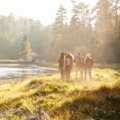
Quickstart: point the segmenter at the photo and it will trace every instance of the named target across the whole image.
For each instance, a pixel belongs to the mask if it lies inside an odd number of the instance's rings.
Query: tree
[[[72,17],[70,23],[70,36],[72,37],[70,37],[73,41],[73,47],[75,54],[77,50],[78,52],[78,48],[80,51],[80,47],[84,47],[83,46],[87,45],[88,37],[88,26],[90,26],[90,22],[91,22],[89,17],[90,15],[89,5],[85,5],[87,4],[81,2],[77,5],[75,5],[75,2],[77,1],[72,0],[73,5],[72,12]],[[89,35],[90,37],[90,32]]]
[[[120,0],[110,0],[110,1],[112,5],[112,12],[114,16],[114,20],[116,25],[115,28],[115,32],[116,38],[117,40],[119,33],[120,35],[120,18],[119,14],[120,10],[119,12],[120,8]]]
[[[81,45],[87,45],[89,40],[90,40],[90,39],[92,32],[92,28],[90,14],[89,5],[88,5],[84,3],[80,2],[78,5],[79,17],[80,21],[78,30],[80,34],[81,35],[77,34],[79,35],[78,39],[79,37],[79,41]]]
[[[66,18],[65,13],[66,15],[66,10],[62,5],[61,3],[58,11],[59,12],[57,12],[55,21],[53,27],[53,32],[54,38],[53,45],[60,48],[62,47],[64,51],[64,45],[65,47],[64,43],[65,45],[64,41],[65,43],[64,38],[65,22]]]
[[[120,5],[119,7],[120,0],[110,0],[111,3],[113,3],[113,6],[112,6],[115,18],[116,26],[118,25],[118,16]]]
[[[73,3],[72,13],[73,13],[71,20],[70,24],[71,22],[70,26],[71,32],[72,33],[71,36],[73,39],[73,48],[75,52],[76,47],[77,43],[76,45],[77,41],[76,39],[77,37],[77,31],[76,31],[79,19],[78,17],[79,15],[78,6],[76,5],[75,4],[76,1],[72,0],[71,2]]]
[[[23,35],[28,35],[29,33],[29,28],[28,24],[27,19],[25,19],[23,25],[23,30],[22,31]]]
[[[21,57],[21,58],[26,59],[28,58],[31,52],[31,49],[29,40],[27,35],[24,35],[21,45],[20,53]]]
[[[100,53],[105,53],[100,57],[104,58],[105,61],[109,61],[114,58],[112,54],[114,49],[111,44],[114,39],[115,41],[115,36],[116,36],[114,27],[115,27],[114,13],[113,15],[112,10],[112,3],[108,0],[99,0],[96,5],[94,9],[92,10],[96,12],[95,19],[96,21],[94,29],[98,32],[97,33],[98,37],[97,38],[100,44],[101,44],[100,47],[101,48],[99,52]]]

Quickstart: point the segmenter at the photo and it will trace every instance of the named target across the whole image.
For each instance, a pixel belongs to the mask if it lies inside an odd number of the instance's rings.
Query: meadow
[[[119,120],[120,116],[120,74],[119,65],[115,64],[113,65],[95,65],[93,69],[92,70],[92,74],[93,78],[90,82],[89,77],[85,80],[78,79],[78,80],[75,79],[75,75],[74,70],[71,75],[71,79],[63,79],[65,80],[60,79],[60,77],[59,73],[55,74],[51,74],[41,75],[37,77],[23,81],[4,83],[0,83],[0,115],[1,119],[17,120],[21,120],[29,116],[34,115],[42,115],[43,110],[49,118],[45,118],[47,119],[54,120]],[[20,109],[20,110],[19,114],[15,114],[14,111],[16,109]],[[112,69],[115,68],[117,69]]]

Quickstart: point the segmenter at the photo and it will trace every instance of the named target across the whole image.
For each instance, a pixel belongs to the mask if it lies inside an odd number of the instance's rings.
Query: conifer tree
[[[22,31],[23,35],[28,35],[30,30],[29,31],[29,27],[28,24],[27,19],[25,19],[23,25],[23,30]]]
[[[72,16],[70,24],[71,33],[70,34],[73,41],[73,45],[74,51],[75,53],[77,49],[78,50],[77,46],[78,47],[85,45],[87,42],[87,35],[88,37],[87,32],[87,30],[89,18],[90,13],[89,10],[89,5],[84,4],[86,3],[81,3],[81,2],[77,5],[75,5],[75,2],[77,1],[72,0],[73,5],[72,12],[73,13]]]
[[[72,39],[73,37],[73,47],[74,51],[75,51],[77,43],[77,29],[76,31],[77,27],[78,23],[79,25],[79,20],[78,16],[79,16],[78,6],[74,4],[77,2],[74,0],[71,1],[73,4],[72,12],[73,14],[71,18],[71,23],[70,21],[71,24],[70,26],[71,30],[71,34],[72,32],[71,37]]]
[[[111,43],[115,38],[116,34],[115,36],[115,32],[114,28],[115,22],[113,18],[114,18],[112,11],[112,5],[110,1],[108,0],[99,0],[96,5],[94,9],[92,10],[96,12],[95,19],[96,20],[95,27],[94,27],[96,31],[98,42],[99,40],[100,47],[100,51],[98,52],[103,53],[105,53],[100,57],[102,57],[106,60],[108,61],[112,59],[111,58],[113,55],[110,54],[113,53],[113,49]]]
[[[57,12],[55,21],[53,27],[53,32],[54,38],[53,45],[58,47],[58,46],[63,48],[64,50],[64,41],[65,43],[64,38],[65,22],[66,18],[65,13],[66,15],[66,10],[62,5],[61,3],[58,11],[59,12]]]
[[[24,35],[21,45],[20,53],[21,57],[21,58],[26,59],[28,58],[31,52],[31,49],[29,40],[27,35]]]

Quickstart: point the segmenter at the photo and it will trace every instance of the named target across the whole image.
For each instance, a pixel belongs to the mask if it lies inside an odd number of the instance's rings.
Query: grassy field
[[[41,115],[42,111],[43,111],[49,115],[50,119],[51,120],[119,120],[120,116],[120,71],[118,70],[111,69],[106,67],[105,68],[102,66],[98,68],[97,69],[97,65],[93,70],[92,72],[93,80],[91,81],[90,82],[89,77],[85,82],[84,78],[83,80],[76,80],[75,77],[75,73],[73,72],[70,80],[61,80],[59,74],[51,74],[41,75],[35,78],[23,81],[8,83],[1,83],[0,85],[1,89],[0,90],[0,114],[5,112],[7,119],[12,120],[21,120],[26,117],[34,114],[38,114]],[[16,115],[12,111],[17,108],[21,108],[22,109],[20,114]],[[103,76],[107,74],[106,78]],[[5,87],[1,87],[1,86],[6,85]],[[3,119],[3,117],[0,118]]]

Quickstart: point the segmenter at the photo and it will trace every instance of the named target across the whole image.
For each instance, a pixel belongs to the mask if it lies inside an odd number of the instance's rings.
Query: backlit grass
[[[51,120],[72,120],[93,119],[102,118],[106,119],[119,120],[120,116],[120,74],[118,70],[115,70],[107,68],[93,68],[92,73],[93,79],[91,82],[88,77],[87,81],[83,80],[76,80],[75,77],[75,73],[73,72],[70,80],[61,80],[59,74],[43,75],[41,75],[35,78],[29,80],[10,83],[7,83],[7,86],[0,89],[0,112],[6,112],[12,108],[13,109],[23,107],[23,113],[22,117],[13,115],[12,120],[22,119],[23,118],[30,115],[31,114],[36,114],[36,113],[40,114],[40,111],[43,110],[49,114]],[[102,77],[106,74],[110,76],[106,78]],[[26,107],[26,103],[27,105],[28,107]],[[28,109],[29,106],[30,109]]]

